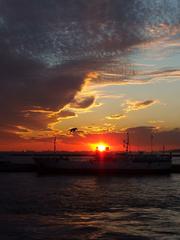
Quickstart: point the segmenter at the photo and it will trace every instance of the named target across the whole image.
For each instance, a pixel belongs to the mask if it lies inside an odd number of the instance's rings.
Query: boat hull
[[[138,157],[130,156],[124,158],[126,159],[121,158],[117,158],[109,160],[105,159],[101,159],[99,158],[94,160],[90,159],[85,161],[77,160],[79,161],[74,161],[69,159],[57,158],[56,157],[52,158],[34,158],[37,167],[38,172],[43,173],[67,174],[90,175],[108,175],[139,174],[167,174],[171,172],[171,159],[167,157],[162,160],[158,158],[158,159],[136,156]]]
[[[75,169],[51,168],[38,168],[38,173],[43,174],[51,174],[70,175],[111,175],[144,175],[169,174],[171,173],[171,169],[120,169],[116,170],[112,169],[105,170],[93,169],[79,169],[73,170]]]

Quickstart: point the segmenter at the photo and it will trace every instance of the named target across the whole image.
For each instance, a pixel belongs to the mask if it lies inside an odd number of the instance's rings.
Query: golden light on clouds
[[[98,78],[100,75],[100,73],[93,71],[95,72],[91,72],[87,73],[87,74],[84,80],[84,84],[86,85],[90,84],[92,80],[97,79],[98,79]]]

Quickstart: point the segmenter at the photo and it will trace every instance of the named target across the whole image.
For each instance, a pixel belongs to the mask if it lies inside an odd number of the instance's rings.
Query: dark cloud
[[[163,144],[167,149],[178,148],[180,147],[179,141],[180,143],[180,129],[174,129],[166,130],[156,129],[155,127],[147,126],[142,126],[140,127],[130,128],[126,130],[129,132],[130,138],[130,144],[133,145],[141,147],[141,146],[148,149],[149,148],[150,150],[150,143],[152,134],[154,136],[153,141],[154,149],[158,150],[162,150],[163,148]]]
[[[94,102],[95,101],[95,97],[93,96],[85,96],[83,97],[78,97],[74,99],[73,100],[70,104],[70,107],[75,108],[87,108],[91,106]]]
[[[135,105],[137,106],[145,106],[153,104],[155,101],[153,100],[145,100],[147,101],[139,102]]]
[[[83,77],[83,73],[74,74],[73,72],[68,72],[68,74],[65,73],[65,67],[60,68],[57,67],[49,69],[46,68],[41,64],[25,59],[15,59],[9,58],[6,63],[3,58],[0,63],[2,67],[0,68],[1,84],[0,106],[1,110],[1,123],[5,123],[17,125],[18,124],[24,125],[29,127],[28,122],[32,122],[31,127],[36,127],[36,118],[43,120],[43,116],[45,117],[48,115],[45,113],[37,113],[39,112],[29,114],[25,113],[26,111],[39,108],[52,111],[56,111],[61,108],[66,104],[71,101],[72,101],[76,93],[81,87]],[[40,124],[44,125],[45,121],[39,121],[38,128]]]
[[[61,111],[60,112],[58,115],[59,118],[66,118],[75,117],[76,115],[73,111],[69,110],[65,110],[65,109]]]
[[[1,116],[0,123],[4,126],[14,126],[19,125],[34,129],[41,129],[47,127],[48,122],[53,120],[48,118],[48,113],[37,112],[27,115],[27,110],[38,109],[43,109],[49,111],[56,111],[62,108],[67,104],[74,101],[75,95],[82,87],[85,76],[91,71],[96,70],[109,62],[115,55],[126,56],[125,50],[134,45],[156,37],[148,30],[155,26],[158,27],[157,37],[164,33],[164,27],[160,24],[165,24],[167,28],[179,24],[179,1],[174,0],[168,1],[151,1],[133,0],[129,1],[123,0],[93,0],[88,2],[83,0],[54,0],[50,1],[46,0],[0,0],[0,85],[1,89],[0,102]],[[91,105],[94,100],[92,96],[78,103],[73,102],[79,107],[87,107]]]

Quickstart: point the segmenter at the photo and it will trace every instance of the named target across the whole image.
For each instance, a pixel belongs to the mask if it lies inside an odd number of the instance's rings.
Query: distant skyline
[[[127,131],[130,135],[130,146],[132,150],[150,150],[150,137],[154,135],[154,150],[162,150],[164,145],[167,149],[180,148],[180,103],[179,99],[180,87],[180,0],[174,0],[120,0],[92,0],[88,2],[81,0],[37,0],[0,0],[0,82],[1,86],[0,105],[0,150],[53,150],[53,137],[57,136],[57,150],[90,150],[98,143],[102,142],[110,146],[114,150],[123,150],[123,140]],[[78,128],[74,133],[70,133],[70,128]]]

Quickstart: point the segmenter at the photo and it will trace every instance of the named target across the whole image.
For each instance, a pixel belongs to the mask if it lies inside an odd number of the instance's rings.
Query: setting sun
[[[109,150],[109,146],[105,143],[99,142],[101,143],[96,143],[90,144],[91,148],[94,152],[94,150],[98,151],[97,150],[101,152],[103,152],[107,150]]]
[[[109,150],[109,146],[108,145],[103,143],[100,143],[96,145],[96,150],[100,151],[101,152],[108,151]]]
[[[100,152],[102,152],[106,150],[106,146],[101,144],[102,145],[98,145],[97,147]]]

